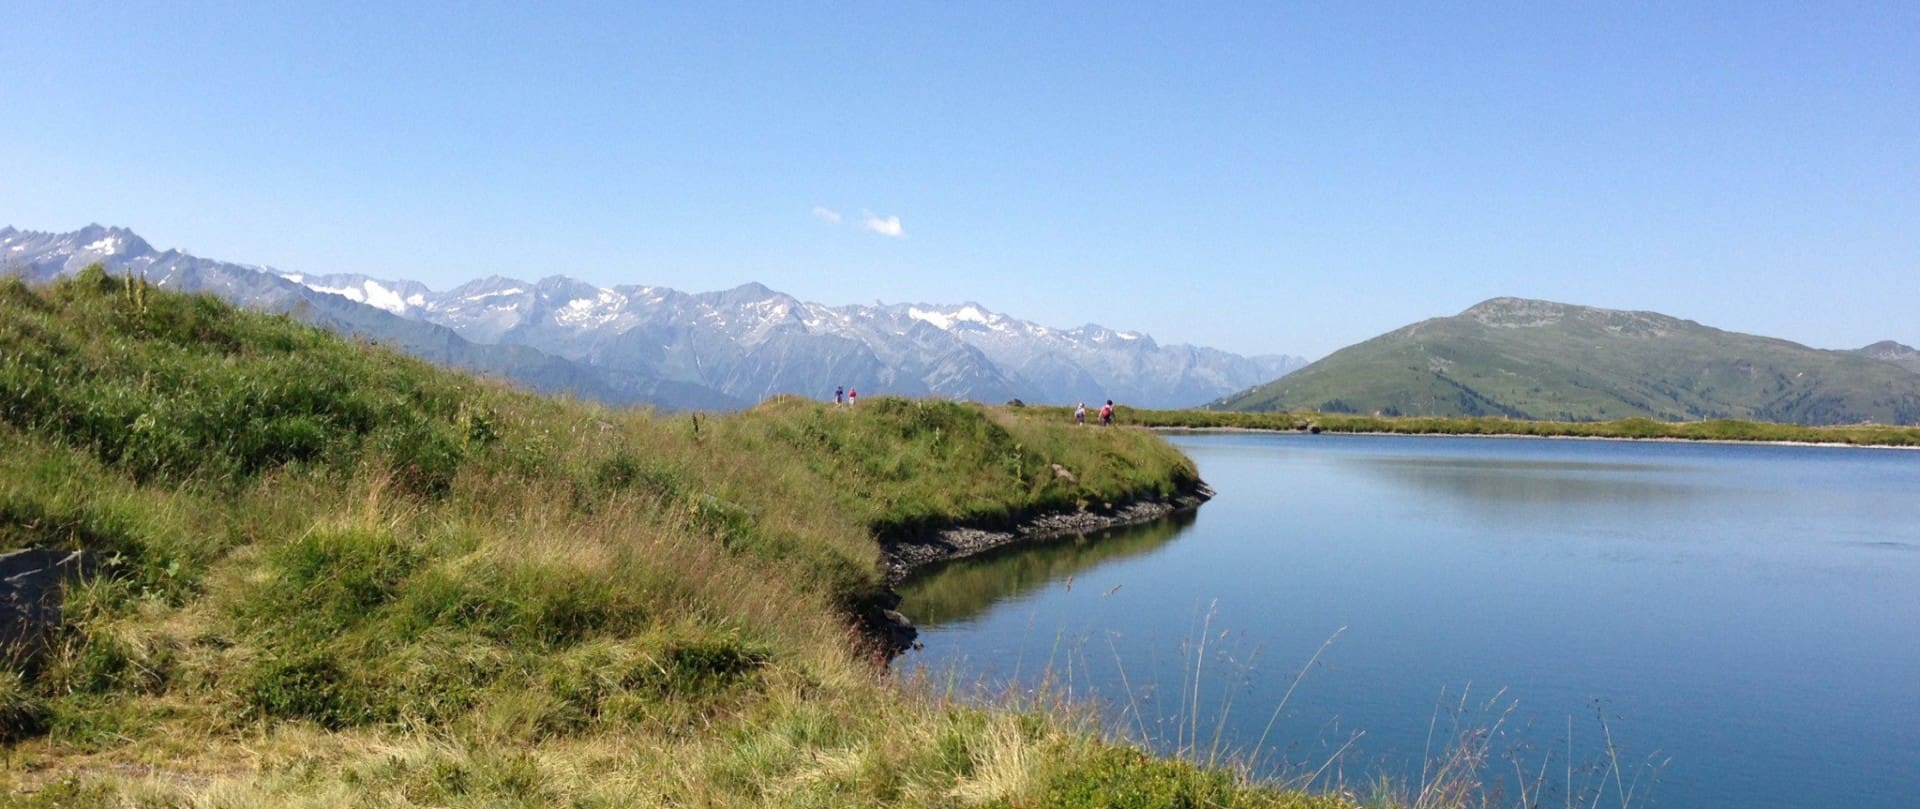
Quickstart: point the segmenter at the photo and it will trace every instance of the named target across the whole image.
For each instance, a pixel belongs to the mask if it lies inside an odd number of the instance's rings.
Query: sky
[[[441,290],[487,274],[713,290],[753,281],[826,304],[965,301],[1057,327],[1090,322],[1233,351],[1313,356],[1502,294],[1655,312],[1832,349],[1920,337],[1920,3],[912,3],[1,3],[0,225],[65,232],[93,222],[130,227],[160,248],[296,271],[414,279]]]

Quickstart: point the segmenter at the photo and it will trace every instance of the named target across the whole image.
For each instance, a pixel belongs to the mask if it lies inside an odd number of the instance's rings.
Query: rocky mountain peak
[[[1898,359],[1916,356],[1920,356],[1920,350],[1892,340],[1883,340],[1864,347],[1859,352],[1876,359]]]
[[[783,293],[778,292],[758,282],[747,282],[731,289],[712,292],[697,296],[706,299],[711,305],[730,307],[754,304],[772,300],[788,301],[793,299]]]
[[[132,257],[144,255],[154,252],[150,245],[130,230],[122,227],[103,227],[95,222],[75,233],[73,239],[77,252],[84,252],[99,256],[121,256]]]
[[[534,286],[530,283],[517,279],[496,275],[490,275],[483,278],[472,280],[455,287],[443,295],[450,299],[466,299],[513,294],[524,294]]]
[[[1891,363],[1920,374],[1920,350],[1892,340],[1884,340],[1850,352],[1873,359]]]
[[[1482,302],[1462,312],[1460,317],[1494,328],[1539,328],[1574,321],[1615,334],[1634,337],[1661,337],[1688,326],[1690,322],[1653,312],[1610,309],[1512,297],[1498,297]]]
[[[1510,297],[1496,297],[1475,305],[1462,312],[1461,316],[1491,327],[1502,328],[1521,328],[1545,326],[1560,322],[1573,310],[1583,308],[1549,301]]]
[[[597,298],[604,290],[592,284],[562,275],[552,275],[542,279],[537,283],[536,288],[542,297],[560,301],[568,301],[589,298]]]

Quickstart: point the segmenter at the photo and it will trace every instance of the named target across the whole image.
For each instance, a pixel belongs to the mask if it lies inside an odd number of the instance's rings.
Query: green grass
[[[0,280],[0,546],[88,549],[102,572],[67,592],[64,625],[43,654],[9,657],[0,669],[0,806],[846,806],[1341,805],[1339,800],[1253,785],[1231,772],[1145,758],[1064,710],[1025,704],[982,707],[878,669],[854,613],[881,592],[880,539],[945,522],[994,523],[1028,512],[1172,491],[1194,478],[1191,462],[1145,430],[1077,428],[968,404],[876,399],[848,409],[783,397],[737,415],[659,415],[532,396],[274,317],[144,287],[94,270],[40,289]]]
[[[1124,424],[1154,428],[1235,429],[1345,433],[1383,433],[1417,435],[1474,435],[1799,443],[1861,446],[1920,447],[1920,427],[1881,425],[1849,425],[1817,426],[1725,419],[1691,422],[1664,422],[1640,417],[1610,421],[1546,421],[1493,417],[1391,417],[1305,411],[1241,412],[1206,410],[1149,410],[1123,408],[1117,418]],[[1031,405],[1021,410],[1023,417],[1039,421],[1064,423],[1071,420],[1070,408]]]
[[[1215,403],[1216,409],[1240,411],[1311,411],[1392,416],[1490,417],[1573,422],[1644,418],[1677,423],[1725,419],[1819,425],[1862,423],[1920,425],[1920,375],[1896,364],[1850,352],[1817,350],[1782,340],[1728,332],[1653,313],[1617,311],[1513,299],[1495,299],[1455,316],[1423,321],[1343,349],[1297,372]]]

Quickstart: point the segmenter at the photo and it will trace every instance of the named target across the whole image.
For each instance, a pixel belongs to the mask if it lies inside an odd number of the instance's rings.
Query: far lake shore
[[[1636,437],[1632,436],[1583,435],[1512,433],[1414,432],[1390,431],[1344,431],[1323,430],[1320,434],[1334,437],[1357,436],[1383,436],[1445,438],[1543,439],[1589,441],[1613,441],[1641,443],[1713,444],[1814,447],[1854,449],[1878,449],[1912,451],[1920,450],[1920,445],[1855,443],[1831,441],[1801,441],[1778,439],[1689,438],[1669,436]],[[1222,434],[1245,433],[1306,434],[1307,430],[1280,428],[1222,426],[1218,427],[1162,426],[1140,425],[1156,433],[1183,434]]]
[[[1697,421],[1661,421],[1643,416],[1600,422],[1531,420],[1494,416],[1410,416],[1312,412],[1250,412],[1191,409],[1163,410],[1122,407],[1118,411],[1116,423],[1159,430],[1295,432],[1314,433],[1418,435],[1468,435],[1518,437],[1538,437],[1827,446],[1861,446],[1920,448],[1920,426],[1875,424],[1811,425],[1755,421],[1726,418]],[[1016,410],[1026,418],[1071,420],[1071,411],[1064,407],[1029,405]]]

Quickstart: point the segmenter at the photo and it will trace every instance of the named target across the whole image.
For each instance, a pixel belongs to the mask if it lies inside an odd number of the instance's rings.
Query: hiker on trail
[[[1074,420],[1077,426],[1084,425],[1087,411],[1084,402],[1078,404],[1073,414]]]
[[[1109,398],[1099,412],[1099,419],[1102,426],[1111,426],[1114,414],[1114,406],[1112,400]]]
[[[845,403],[845,390],[844,386],[836,386],[835,394],[835,402],[837,406]]]
[[[854,404],[857,397],[857,390],[849,388],[847,396],[847,403],[850,408]]]

